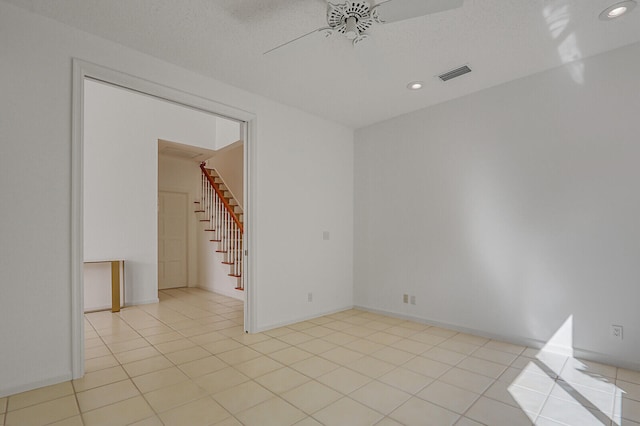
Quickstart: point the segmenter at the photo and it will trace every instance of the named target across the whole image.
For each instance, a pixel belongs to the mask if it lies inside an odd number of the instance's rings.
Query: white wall
[[[575,346],[583,356],[640,368],[640,225],[639,111],[640,43],[583,61],[584,84],[574,82],[576,66],[568,66],[526,78],[359,130],[356,134],[355,163],[355,303],[365,307],[407,315],[522,342],[545,341],[573,314]],[[624,325],[624,342],[615,342],[608,336],[612,324]],[[416,296],[416,306],[402,304],[403,292]]]
[[[2,98],[0,105],[0,191],[6,201],[1,204],[0,239],[0,313],[0,337],[3,349],[0,354],[0,396],[71,378],[71,106],[72,58],[76,57],[244,110],[256,114],[254,165],[251,200],[258,214],[250,227],[254,237],[256,262],[254,277],[256,288],[257,326],[261,328],[320,314],[352,305],[353,179],[353,131],[344,127],[268,100],[39,16],[0,1],[0,91]],[[331,230],[332,240],[322,241],[322,230]],[[281,194],[296,194],[295,200],[273,194],[274,187]],[[307,303],[307,291],[314,291],[314,303]]]
[[[240,206],[244,208],[244,183],[243,181],[244,143],[240,143],[220,151],[213,157],[206,162],[208,166],[216,169],[230,191]]]
[[[87,261],[125,259],[125,305],[157,302],[157,253],[158,139],[179,141],[184,144],[208,148],[215,147],[216,117],[188,108],[87,79],[85,83],[84,166],[84,254]],[[194,183],[199,181],[197,176]]]
[[[215,148],[217,150],[222,149],[242,139],[241,132],[241,126],[239,122],[219,117],[218,117],[216,121]]]
[[[201,171],[198,163],[193,161],[164,155],[158,155],[158,187],[159,191],[179,192],[188,193],[189,204],[188,221],[187,247],[188,275],[188,287],[194,287],[198,285],[198,234],[201,232],[199,219],[194,211],[197,210],[192,202],[199,200],[200,194]]]

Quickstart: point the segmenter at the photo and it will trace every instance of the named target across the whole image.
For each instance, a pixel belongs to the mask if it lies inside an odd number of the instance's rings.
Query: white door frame
[[[255,209],[255,195],[252,176],[255,176],[255,156],[256,114],[249,112],[164,85],[98,65],[74,58],[73,63],[72,107],[72,126],[71,215],[71,335],[72,373],[74,379],[82,377],[84,373],[84,335],[83,300],[83,197],[84,173],[83,169],[84,147],[84,80],[88,78],[96,80],[195,109],[242,122],[244,137],[244,152],[245,236],[245,253],[243,277],[245,285],[244,327],[246,332],[254,332],[256,328],[256,311],[253,282],[256,254],[256,248],[253,236],[253,220]]]

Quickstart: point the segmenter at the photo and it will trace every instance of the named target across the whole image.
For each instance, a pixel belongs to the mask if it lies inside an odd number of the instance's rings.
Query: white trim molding
[[[245,223],[251,224],[254,212],[250,201],[256,192],[252,190],[254,182],[248,183],[251,177],[255,175],[250,168],[255,168],[254,145],[256,115],[252,113],[190,93],[86,61],[74,57],[73,61],[71,162],[72,160],[71,205],[71,348],[72,379],[82,377],[84,373],[83,270],[83,224],[84,218],[83,203],[84,101],[84,79],[90,79],[99,81],[170,102],[244,123],[245,133],[245,167],[244,171],[245,191]],[[247,245],[252,256],[245,256],[245,291],[251,295],[255,294],[252,277],[255,266],[255,257],[256,247]],[[255,330],[256,308],[253,297],[247,297],[245,303],[245,329],[251,333]],[[245,235],[249,242],[253,241],[249,234],[250,225],[245,227]],[[137,303],[155,303],[158,299],[142,301]]]

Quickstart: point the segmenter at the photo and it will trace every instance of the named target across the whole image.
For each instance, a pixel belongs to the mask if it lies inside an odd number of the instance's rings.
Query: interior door
[[[187,286],[187,217],[188,197],[186,193],[172,192],[161,192],[158,197],[158,288],[163,289]]]

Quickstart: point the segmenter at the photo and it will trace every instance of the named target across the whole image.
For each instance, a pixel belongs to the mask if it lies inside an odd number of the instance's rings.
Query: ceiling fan
[[[396,22],[461,7],[465,0],[384,0],[380,2],[361,0],[346,0],[345,2],[336,4],[327,2],[327,26],[319,28],[264,52],[267,54],[310,35],[319,32],[328,37],[337,32],[343,35],[355,45],[368,38],[367,31],[375,24],[383,24]]]

